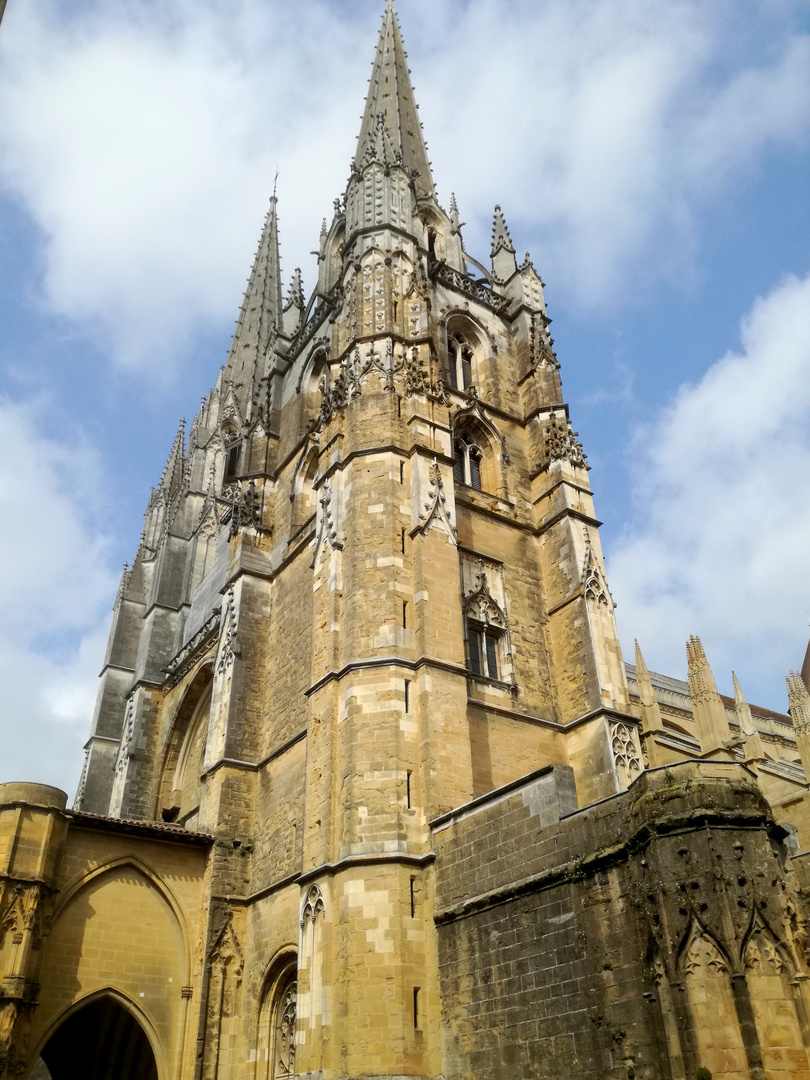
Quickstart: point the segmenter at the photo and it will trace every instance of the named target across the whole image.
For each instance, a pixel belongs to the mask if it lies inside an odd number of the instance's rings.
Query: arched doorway
[[[145,1032],[133,1015],[111,996],[105,996],[94,1000],[69,1016],[48,1039],[31,1074],[32,1080],[159,1080],[154,1053]]]

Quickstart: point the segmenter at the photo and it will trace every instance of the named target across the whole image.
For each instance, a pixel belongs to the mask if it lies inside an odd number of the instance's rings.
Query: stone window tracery
[[[272,1080],[282,1080],[295,1074],[295,1044],[297,1001],[297,983],[295,971],[291,971],[278,993],[273,1013],[272,1026]]]
[[[274,966],[273,972],[267,977],[262,994],[259,1012],[259,1024],[257,1054],[257,1080],[287,1080],[295,1074],[296,1032],[298,1005],[298,977],[297,960],[293,957],[282,962],[283,966]]]
[[[499,682],[514,683],[510,638],[503,579],[503,568],[501,564],[463,551],[461,558],[462,588],[467,665],[473,675]]]
[[[642,773],[642,763],[640,747],[635,730],[631,726],[621,722],[613,722],[610,726],[611,748],[618,777],[623,791]]]

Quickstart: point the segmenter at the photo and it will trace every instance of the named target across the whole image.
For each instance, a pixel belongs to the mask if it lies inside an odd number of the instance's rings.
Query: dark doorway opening
[[[45,1065],[52,1080],[159,1080],[153,1051],[145,1032],[134,1016],[112,997],[106,996],[95,1000],[80,1009],[65,1020],[49,1039],[41,1053],[41,1062]],[[32,1076],[47,1076],[38,1063]]]

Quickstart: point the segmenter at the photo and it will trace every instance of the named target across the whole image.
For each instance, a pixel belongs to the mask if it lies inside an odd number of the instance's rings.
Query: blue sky
[[[810,4],[803,0],[397,0],[441,200],[457,193],[469,253],[486,258],[494,203],[502,204],[519,254],[529,249],[544,278],[567,400],[593,467],[591,477],[625,653],[638,636],[650,668],[684,677],[686,636],[701,634],[721,690],[729,692],[733,667],[751,701],[785,709],[784,674],[803,659],[810,607],[810,184]],[[135,551],[149,488],[159,477],[181,415],[191,418],[223,362],[277,166],[284,275],[300,264],[310,288],[319,224],[346,183],[381,13],[381,1],[277,0],[10,0],[0,32],[0,425],[7,451],[0,469],[4,529],[0,535],[0,673],[4,689],[1,779],[37,779],[75,788],[119,572]]]

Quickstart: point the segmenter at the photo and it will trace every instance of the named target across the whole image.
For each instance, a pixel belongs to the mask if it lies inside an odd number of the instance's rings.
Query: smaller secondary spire
[[[158,484],[158,489],[162,489],[167,497],[171,497],[181,485],[185,460],[185,417],[181,420],[160,480]]]
[[[516,252],[511,240],[508,228],[500,206],[496,205],[494,214],[491,255],[493,276],[501,282],[507,281],[517,270]]]
[[[495,205],[492,235],[492,247],[491,254],[493,258],[502,248],[515,255],[515,249],[511,241],[509,230],[502,211],[500,205]]]
[[[223,382],[229,382],[238,388],[238,395],[243,412],[250,397],[255,379],[263,374],[263,359],[275,330],[280,328],[282,316],[282,301],[276,187],[277,173],[259,244],[251,271],[226,364]]]

